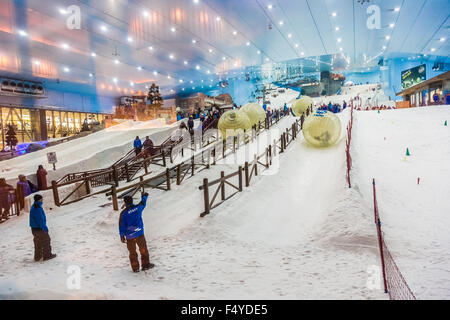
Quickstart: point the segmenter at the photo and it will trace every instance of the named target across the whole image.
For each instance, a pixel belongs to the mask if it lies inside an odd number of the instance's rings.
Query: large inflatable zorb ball
[[[295,115],[295,116],[299,117],[304,113],[305,113],[308,108],[312,105],[314,104],[312,99],[310,97],[306,96],[302,96],[302,97],[294,102],[292,106],[292,110]]]
[[[263,108],[259,104],[255,103],[249,103],[239,108],[239,113],[244,113],[249,118],[251,125],[251,126],[256,125],[260,122],[264,122],[266,117],[266,114]]]
[[[223,139],[225,139],[229,136],[236,136],[244,133],[244,130],[250,130],[252,126],[249,118],[245,113],[234,110],[229,110],[224,113],[220,118],[218,124],[218,128],[222,135]]]
[[[317,113],[306,118],[303,124],[302,132],[305,139],[308,143],[315,147],[328,147],[334,145],[340,137],[341,129],[341,123],[339,118],[334,114],[330,112],[324,111],[318,111]]]

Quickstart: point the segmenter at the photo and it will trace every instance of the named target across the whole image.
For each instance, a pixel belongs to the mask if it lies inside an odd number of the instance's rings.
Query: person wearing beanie
[[[34,197],[34,203],[31,208],[30,212],[29,221],[30,226],[32,231],[35,251],[34,256],[34,261],[40,261],[42,257],[44,261],[52,259],[56,257],[56,254],[52,254],[51,247],[51,240],[48,233],[48,229],[46,223],[46,216],[44,211],[42,207],[43,201],[43,197],[37,193]]]
[[[139,272],[139,266],[138,255],[136,251],[136,245],[138,246],[141,258],[142,271],[150,269],[154,267],[154,264],[150,263],[149,258],[149,254],[145,238],[142,216],[142,213],[146,205],[148,193],[143,193],[141,197],[141,202],[135,206],[133,203],[133,199],[130,195],[123,198],[126,206],[124,210],[120,213],[119,222],[119,232],[122,243],[126,243],[129,254],[130,263],[133,272]]]

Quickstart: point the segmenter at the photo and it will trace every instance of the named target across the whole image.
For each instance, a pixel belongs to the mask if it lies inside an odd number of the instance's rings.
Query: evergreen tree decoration
[[[445,120],[444,126],[447,126],[447,120]]]
[[[8,125],[7,126],[7,130],[5,140],[6,144],[10,147],[11,151],[17,145],[18,141],[15,130],[14,125],[10,124]]]
[[[410,153],[408,147],[406,151],[406,156],[410,156]]]
[[[153,105],[161,105],[163,101],[162,97],[159,90],[159,86],[157,86],[153,83],[150,87],[148,92],[147,97],[148,104]]]

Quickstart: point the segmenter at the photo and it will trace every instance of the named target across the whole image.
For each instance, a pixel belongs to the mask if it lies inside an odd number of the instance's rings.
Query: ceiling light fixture
[[[176,28],[175,27],[171,27],[170,31],[171,29],[171,32],[175,32],[176,30]]]
[[[392,22],[389,26],[390,28],[394,28],[395,24],[393,23]]]
[[[336,17],[337,15],[336,11],[335,13],[334,11],[332,14],[333,17]]]
[[[393,10],[396,12],[397,12],[401,9],[398,7],[397,7]]]
[[[281,26],[285,23],[282,21],[283,20],[279,21],[279,25]]]
[[[133,38],[132,37],[128,37],[127,40],[129,42],[133,42]]]
[[[68,73],[69,71],[70,73],[70,69],[68,67],[64,67],[64,72]]]
[[[26,32],[23,30],[18,30],[19,35],[24,37],[25,36],[29,35],[26,33],[28,32]]]
[[[94,52],[92,52],[91,55],[92,57],[96,57],[96,53]]]
[[[106,26],[104,25],[103,25],[100,27],[101,31],[106,32],[108,30]]]
[[[237,35],[237,31],[233,31],[233,35]]]
[[[270,10],[273,8],[272,4],[270,4],[266,7]]]

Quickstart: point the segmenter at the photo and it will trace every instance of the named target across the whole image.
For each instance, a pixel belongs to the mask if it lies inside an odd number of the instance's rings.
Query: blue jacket
[[[134,148],[139,148],[139,150],[142,146],[142,143],[140,139],[135,139],[134,142]]]
[[[119,222],[119,230],[120,236],[125,236],[126,239],[132,239],[137,238],[144,235],[144,230],[142,217],[142,213],[146,205],[147,196],[142,196],[141,202],[137,205],[132,205],[123,210],[120,215]]]
[[[44,211],[42,207],[42,203],[38,202],[35,202],[31,208],[30,213],[29,219],[30,227],[33,228],[38,228],[48,233],[48,229],[46,223],[46,216]]]

